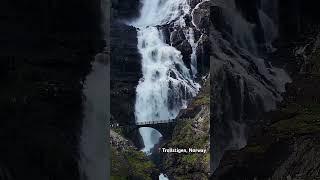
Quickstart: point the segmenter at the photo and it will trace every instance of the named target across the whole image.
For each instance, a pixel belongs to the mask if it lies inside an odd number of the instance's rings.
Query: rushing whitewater
[[[138,34],[138,48],[142,57],[141,64],[143,76],[140,80],[136,90],[136,97],[135,110],[136,122],[140,122],[162,120],[174,119],[182,108],[186,108],[188,100],[196,95],[200,87],[194,80],[196,73],[196,63],[195,50],[197,42],[195,42],[194,37],[193,30],[185,27],[183,16],[190,13],[190,7],[187,0],[144,0],[139,18],[129,24],[137,28]],[[176,49],[165,42],[165,38],[158,26],[173,23],[176,27],[183,28],[187,38],[194,52],[191,58],[191,69],[187,68],[183,61],[181,52]],[[154,144],[158,143],[159,139],[162,135],[154,129],[148,128],[139,128],[145,147],[143,151],[150,154]]]

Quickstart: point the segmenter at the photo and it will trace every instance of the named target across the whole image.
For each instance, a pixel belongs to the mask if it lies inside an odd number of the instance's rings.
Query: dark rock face
[[[139,16],[139,9],[141,5],[140,2],[140,0],[111,0],[112,4],[112,17],[115,17],[119,19],[124,19],[133,18]]]
[[[198,47],[196,48],[197,64],[197,69],[199,73],[203,75],[209,72],[210,66],[210,53],[209,55],[211,45],[210,42],[209,36],[205,34],[204,34],[200,37]]]
[[[251,22],[257,24],[257,22],[259,21],[258,10],[259,6],[260,8],[260,0],[235,0],[236,5],[238,9],[242,12],[245,18]]]
[[[172,28],[167,28],[169,31],[170,36],[168,37],[167,36],[167,40],[169,38],[170,40],[169,44],[170,44],[175,47],[175,48],[181,52],[183,61],[187,68],[191,69],[191,60],[192,48],[185,35],[182,29],[178,28],[178,29],[172,30]],[[171,29],[172,31],[170,33],[170,29]],[[165,30],[164,32],[166,32]]]
[[[307,32],[306,31],[309,27],[317,24],[320,24],[320,18],[318,6],[316,2],[317,1],[311,2],[311,1],[307,3],[305,1],[301,0],[283,0],[279,1],[279,16],[280,20],[279,24],[280,26],[281,38],[284,38],[285,40],[289,40],[298,36],[303,32]]]
[[[320,117],[319,110],[319,78],[318,74],[319,66],[319,23],[317,20],[317,15],[311,7],[308,13],[305,8],[312,4],[299,1],[279,1],[280,5],[280,27],[281,33],[277,51],[267,57],[278,66],[285,66],[294,81],[286,86],[286,91],[283,102],[278,105],[277,110],[267,113],[260,116],[261,122],[255,125],[255,126],[248,136],[248,145],[240,150],[233,150],[227,151],[220,163],[219,167],[215,172],[212,179],[269,179],[273,180],[284,179],[315,179],[320,176],[319,171],[319,125],[318,121]],[[219,9],[216,8],[214,13],[219,14]],[[220,136],[221,139],[229,137]],[[244,107],[250,107],[247,103]],[[216,134],[220,132],[215,129]],[[315,15],[310,18],[310,14]],[[223,21],[218,22],[223,25]],[[254,112],[254,108],[250,109]]]
[[[126,124],[134,122],[134,113],[135,93],[135,89],[141,76],[140,55],[137,48],[137,34],[135,28],[123,24],[117,23],[113,23],[111,29],[111,83],[111,109],[112,119],[121,124]]]
[[[110,91],[111,98],[110,102],[111,106],[110,110],[111,114],[111,124],[120,124],[127,125],[135,122],[135,117],[134,113],[135,109],[135,98],[136,92],[135,90],[142,75],[141,68],[141,58],[137,46],[137,32],[135,28],[124,24],[121,20],[138,16],[139,8],[139,1],[114,1],[112,5],[111,30],[110,34],[111,40],[110,39],[111,57],[111,68]],[[124,135],[130,138],[137,146],[141,145],[141,138],[138,130]]]
[[[205,1],[201,3],[200,3],[197,8],[194,9],[192,13],[192,18],[193,22],[197,29],[203,31],[201,32],[206,33],[208,32],[208,28],[210,23],[209,21],[210,14],[210,10],[211,2],[209,1]]]
[[[184,64],[185,64],[187,68],[191,69],[190,57],[192,53],[192,48],[188,41],[186,40],[185,40],[175,48],[178,48],[176,49],[180,51],[183,57],[182,60],[183,58]]]
[[[198,31],[195,31],[196,39],[197,40],[199,40],[198,45],[196,49],[197,65],[197,69],[198,73],[202,75],[206,75],[209,71],[210,67],[210,57],[209,53],[211,48],[211,45],[209,37],[210,25],[210,8],[212,3],[209,1],[205,1],[199,4],[198,3],[198,8],[194,9],[192,15],[192,19],[195,26]]]
[[[38,38],[44,36],[63,36],[69,39],[75,38],[91,40],[96,39],[96,40],[100,39],[102,34],[100,28],[101,13],[100,8],[100,1],[81,0],[79,1],[72,0],[68,1],[56,1],[52,2],[34,1],[30,2],[24,1],[6,1],[1,3],[0,11],[1,23],[4,23],[1,29],[2,38],[16,39],[23,38],[20,43],[24,44],[23,39],[29,37],[30,41],[34,41]],[[15,45],[19,47],[19,44]],[[24,48],[28,48],[26,45]]]
[[[82,82],[91,69],[90,63],[97,52],[101,51],[104,45],[103,35],[100,28],[100,1],[90,1],[84,0],[72,1],[56,1],[52,2],[36,1],[9,1],[1,2],[0,9],[1,27],[0,78],[2,84],[0,90],[0,139],[1,143],[0,166],[0,179],[56,179],[72,179],[76,180],[80,178],[78,163],[79,157],[79,135],[81,130],[82,108]]]
[[[178,29],[180,30],[173,30],[175,31],[171,32],[170,37],[170,41],[172,46],[176,46],[182,43],[186,38],[182,30],[183,29]]]
[[[284,101],[279,109],[264,116],[272,122],[256,129],[254,134],[249,139],[249,143],[244,149],[233,151],[228,151],[222,160],[220,166],[215,173],[213,179],[270,179],[274,180],[283,179],[315,179],[319,177],[319,135],[320,129],[318,121],[320,116],[319,111],[319,102],[315,101],[320,97],[318,96],[319,86],[314,86],[312,90],[309,85],[310,83],[315,84],[319,81],[319,76],[315,77],[307,75],[302,76],[297,75],[294,82],[288,86],[288,92]]]

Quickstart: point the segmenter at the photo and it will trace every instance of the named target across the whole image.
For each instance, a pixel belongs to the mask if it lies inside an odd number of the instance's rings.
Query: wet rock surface
[[[140,55],[137,48],[137,33],[135,28],[120,23],[114,22],[111,27],[111,90],[111,113],[112,117],[111,121],[112,123],[127,124],[134,122],[134,113],[135,93],[135,89],[141,76],[142,76],[141,72]]]

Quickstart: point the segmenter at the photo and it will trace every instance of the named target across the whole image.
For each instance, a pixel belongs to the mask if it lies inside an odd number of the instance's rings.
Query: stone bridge
[[[172,135],[172,133],[176,125],[177,121],[176,119],[172,119],[168,120],[158,120],[154,121],[138,122],[135,124],[124,125],[120,125],[118,126],[122,128],[129,134],[140,128],[145,127],[153,128],[154,129],[161,133],[164,139],[167,139],[171,137]]]

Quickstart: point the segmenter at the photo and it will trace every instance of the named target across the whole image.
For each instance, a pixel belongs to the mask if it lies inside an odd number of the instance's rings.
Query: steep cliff
[[[139,11],[139,1],[116,1],[112,3],[111,30],[110,36],[111,40],[110,42],[111,52],[111,104],[114,104],[111,107],[111,123],[127,124],[134,121],[134,112],[135,92],[135,88],[141,76],[140,55],[137,48],[137,33],[135,28],[127,25],[121,20],[127,20],[136,17]]]
[[[285,23],[280,25],[280,36],[275,45],[277,49],[274,53],[267,55],[267,59],[270,59],[273,64],[284,67],[291,77],[293,81],[286,85],[286,93],[283,94],[283,101],[277,105],[277,108],[260,116],[259,121],[254,127],[248,137],[248,144],[239,150],[230,150],[224,155],[222,160],[212,179],[272,179],[276,180],[281,179],[315,179],[319,178],[319,121],[320,117],[319,110],[319,55],[319,17],[314,8],[310,7],[313,3],[307,3],[300,1],[279,1],[279,7],[280,21]]]
[[[138,44],[138,39],[144,31],[141,31],[146,27],[135,28],[124,23],[133,19],[138,16],[137,10],[139,9],[140,5],[139,1],[115,1],[113,7],[113,22],[111,36],[111,53],[112,58],[111,69],[111,102],[113,106],[111,110],[112,117],[111,121],[113,125],[127,125],[134,122],[136,118],[134,113],[137,93],[137,87],[142,82],[147,80],[142,77],[142,70],[146,71],[143,66],[144,59],[140,54],[144,55],[148,54],[150,60],[155,59],[163,64],[150,65],[150,72],[155,72],[153,78],[155,83],[158,77],[162,77],[169,79],[160,83],[169,82],[168,93],[168,98],[164,97],[159,101],[159,89],[155,88],[155,95],[146,91],[148,90],[152,92],[153,84],[145,88],[143,96],[151,95],[157,96],[149,100],[150,105],[144,109],[145,114],[154,114],[158,111],[165,115],[168,108],[171,114],[176,108],[179,113],[181,103],[181,99],[186,100],[191,96],[188,88],[193,85],[193,79],[201,84],[204,76],[208,77],[209,65],[209,57],[208,52],[210,48],[208,33],[208,22],[210,2],[197,0],[193,1],[160,1],[149,7],[159,6],[164,16],[175,17],[171,20],[163,19],[155,17],[150,20],[149,24],[158,24],[153,28],[161,34],[159,37],[155,34],[148,35],[148,39],[144,39],[143,43]],[[203,85],[203,92],[199,95],[190,109],[184,117],[193,116],[188,113],[199,113],[199,115],[193,119],[177,125],[174,135],[170,141],[182,145],[191,145],[190,143],[201,139],[201,146],[209,151],[209,138],[208,134],[210,126],[208,122],[209,114],[209,82]],[[207,177],[209,166],[209,155],[208,153],[203,156],[197,155],[183,158],[188,165],[179,167],[179,169],[175,167],[175,159],[168,160],[167,162],[173,161],[172,164],[167,164],[163,169],[174,175],[178,171],[190,171],[187,177],[192,177],[191,172],[198,172],[201,178]],[[120,128],[114,128],[115,131],[119,131],[124,137],[133,141],[136,147],[140,148],[143,144],[137,130],[133,133],[129,135]],[[193,134],[199,132],[198,136],[187,144],[183,144],[187,141],[182,138],[185,134],[184,130],[188,130],[189,135],[191,139]],[[143,54],[143,48],[154,43],[158,43],[157,49],[147,51]],[[162,70],[164,65],[174,62],[167,72]],[[204,161],[198,166],[192,161],[196,157]],[[159,153],[150,157],[157,160],[153,162],[157,163]],[[180,15],[185,9],[183,8],[189,8],[188,13]],[[117,150],[114,151],[114,157],[118,157]],[[165,42],[159,43],[158,39],[164,39]],[[136,151],[132,157],[134,158],[138,157]],[[167,91],[166,85],[163,87],[162,91]],[[165,23],[156,23],[162,19]],[[154,107],[154,112],[148,112]],[[154,102],[159,102],[160,104],[154,105]],[[191,170],[194,165],[197,169]],[[180,57],[182,57],[183,63],[181,63]],[[158,69],[161,73],[154,71]],[[170,73],[170,78],[166,76]],[[203,110],[198,112],[199,108]],[[118,170],[113,169],[115,173]],[[152,121],[157,119],[149,119]],[[158,109],[162,107],[165,109]]]
[[[285,178],[296,179],[313,179],[319,177],[318,169],[319,165],[318,155],[319,149],[319,122],[320,118],[319,109],[319,83],[318,66],[319,56],[317,52],[319,51],[319,35],[314,34],[312,40],[305,40],[302,47],[294,47],[295,50],[289,51],[288,54],[296,52],[290,56],[295,57],[291,63],[296,62],[296,68],[292,68],[291,71],[293,78],[293,82],[287,86],[287,92],[283,101],[277,110],[266,114],[264,120],[265,124],[256,129],[253,134],[249,139],[249,144],[244,148],[238,151],[230,151],[225,155],[219,168],[216,173],[216,179],[232,178],[243,179],[251,179],[255,178],[262,179],[281,179]],[[308,49],[301,50],[308,45]],[[309,38],[313,36],[309,34]]]
[[[190,153],[186,154],[164,153],[161,154],[162,158],[162,168],[170,178],[175,179],[186,179],[203,180],[208,179],[210,170],[210,142],[209,138],[210,122],[210,82],[209,77],[204,83],[201,91],[189,106],[187,109],[181,111],[180,115],[178,117],[178,123],[175,128],[172,135],[171,139],[159,148],[177,148],[186,149],[190,148],[201,149],[206,149],[206,153]]]

